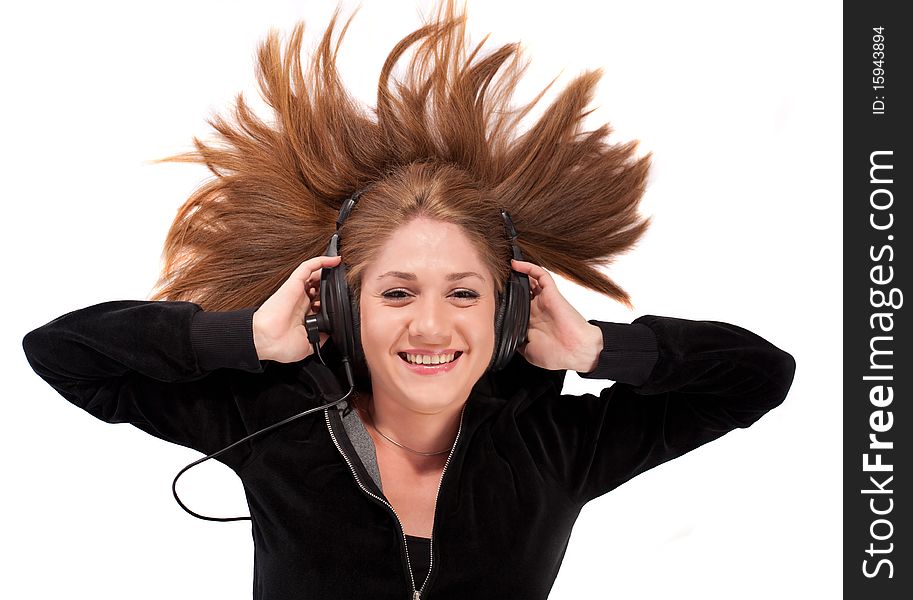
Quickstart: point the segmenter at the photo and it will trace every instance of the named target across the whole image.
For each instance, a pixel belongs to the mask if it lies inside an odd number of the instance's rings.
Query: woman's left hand
[[[585,373],[594,369],[603,346],[602,330],[589,323],[560,293],[554,280],[546,270],[533,263],[512,259],[511,264],[514,270],[528,275],[531,293],[530,317],[526,343],[517,349],[530,364],[549,370],[572,370]]]

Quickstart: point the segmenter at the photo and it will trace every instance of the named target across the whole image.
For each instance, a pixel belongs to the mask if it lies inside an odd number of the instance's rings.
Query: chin
[[[400,398],[400,403],[417,412],[432,414],[446,409],[456,403],[462,404],[468,397],[473,387],[484,374],[487,364],[478,364],[470,353],[464,353],[453,363],[453,367],[446,371],[425,373],[407,363],[396,354],[385,363],[386,370],[385,386],[393,396]],[[380,382],[372,375],[373,386]],[[368,371],[376,372],[373,368]]]
[[[450,402],[444,401],[445,402],[438,401],[431,403],[412,403],[410,409],[416,413],[429,415],[438,414],[445,411],[449,407],[453,406],[456,401],[455,400]]]

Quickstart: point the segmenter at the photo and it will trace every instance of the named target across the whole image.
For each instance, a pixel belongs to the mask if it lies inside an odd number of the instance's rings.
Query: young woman
[[[585,319],[559,292],[549,270],[628,305],[627,293],[597,268],[633,246],[650,224],[637,213],[650,157],[635,158],[635,144],[608,144],[608,126],[580,131],[598,75],[589,72],[573,81],[531,127],[522,132],[518,124],[533,104],[515,109],[508,103],[522,72],[517,46],[466,48],[463,17],[448,2],[429,25],[411,34],[392,50],[382,71],[374,115],[349,98],[335,71],[334,18],[306,70],[300,64],[302,27],[296,28],[284,52],[274,34],[260,47],[258,78],[276,119],[263,122],[239,99],[233,121],[216,118],[217,141],[171,159],[203,163],[216,175],[180,209],[166,241],[166,266],[153,299],[105,302],[63,315],[26,335],[23,344],[31,367],[65,398],[108,423],[128,422],[157,437],[212,455],[237,473],[248,497],[255,545],[254,598],[546,598],[555,578],[581,507],[638,474],[756,420],[784,400],[796,369],[793,357],[748,330],[726,323],[644,315],[627,324]],[[566,371],[616,382],[597,395],[561,394]],[[330,273],[350,297],[338,304],[329,291]],[[394,78],[394,67],[412,51],[402,78]],[[261,436],[263,429],[318,408]],[[341,332],[351,329],[351,349]]]

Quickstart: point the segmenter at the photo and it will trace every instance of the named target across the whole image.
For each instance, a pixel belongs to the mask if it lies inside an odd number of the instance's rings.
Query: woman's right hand
[[[319,312],[319,287],[322,267],[336,267],[339,263],[340,257],[317,256],[301,263],[290,276],[271,297],[264,302],[253,315],[253,330],[255,347],[260,360],[271,360],[284,363],[301,361],[313,353],[313,348],[309,341],[304,323],[305,317]],[[329,338],[328,334],[320,332],[320,347]]]

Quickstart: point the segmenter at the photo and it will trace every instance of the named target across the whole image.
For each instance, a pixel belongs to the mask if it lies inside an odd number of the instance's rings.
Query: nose
[[[446,302],[435,298],[426,296],[419,299],[413,304],[415,310],[409,328],[409,334],[411,338],[435,345],[443,344],[449,341],[447,306]]]

